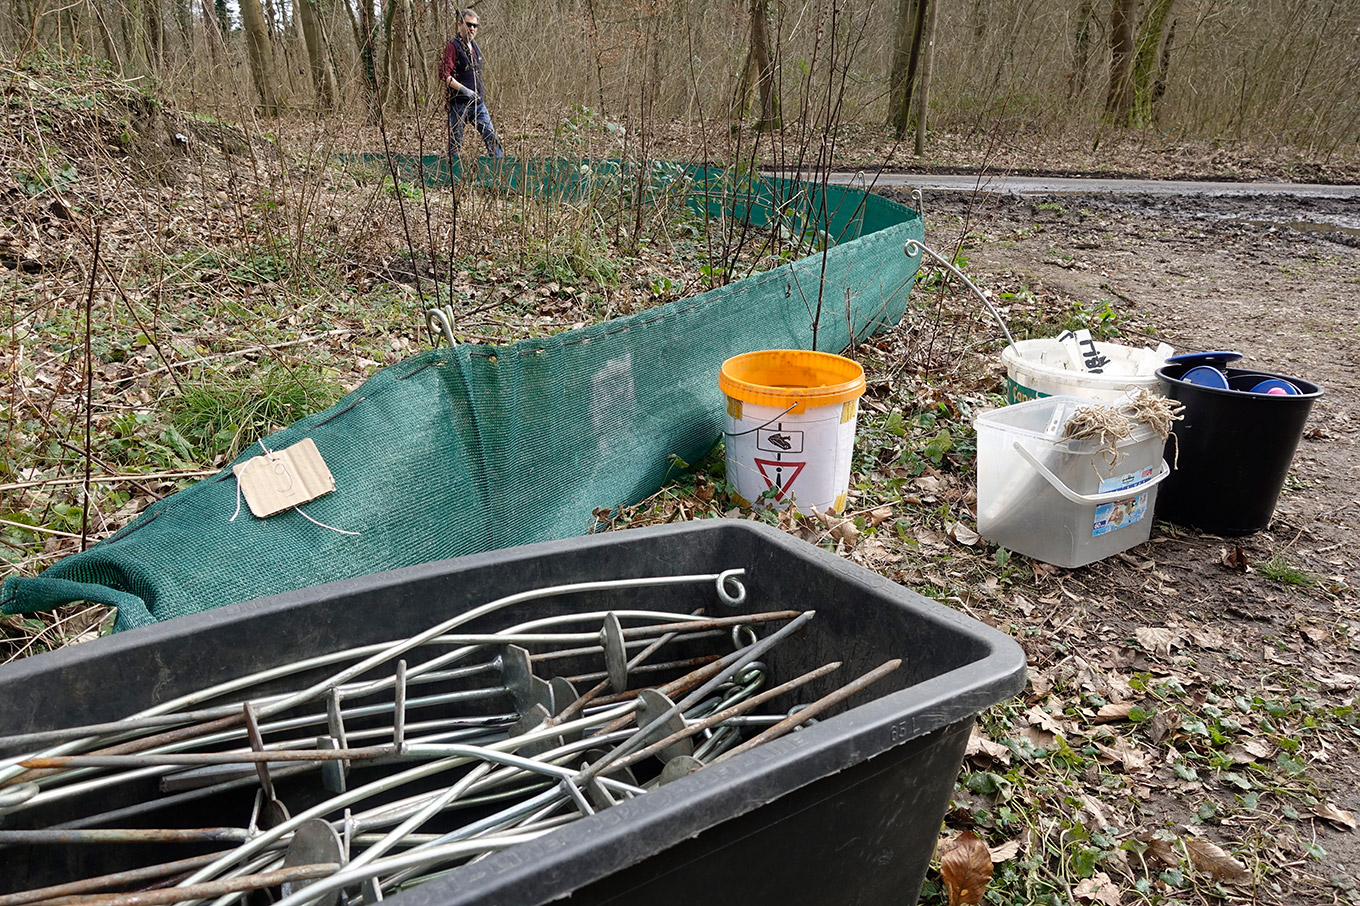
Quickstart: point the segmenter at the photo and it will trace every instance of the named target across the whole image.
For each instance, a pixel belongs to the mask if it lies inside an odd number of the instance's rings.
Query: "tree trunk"
[[[372,0],[357,0],[358,16],[348,0],[340,0],[350,22],[353,33],[365,90],[366,105],[371,119],[376,121],[379,108],[379,89],[377,77],[375,42],[375,27]]]
[[[751,59],[756,75],[760,104],[760,113],[756,128],[760,131],[773,131],[780,128],[779,98],[776,89],[776,76],[769,44],[769,26],[766,0],[751,0]]]
[[[385,28],[385,48],[386,54],[384,62],[385,79],[383,103],[395,110],[403,110],[407,108],[414,94],[408,57],[409,50],[410,12],[409,0],[388,0],[386,5]]]
[[[316,0],[295,0],[295,5],[301,22],[317,104],[321,109],[330,110],[334,107],[337,93],[336,80],[326,45],[322,23],[325,13]]]
[[[239,0],[243,25],[247,39],[248,54],[252,73],[260,100],[262,112],[267,116],[275,116],[278,112],[278,84],[276,80],[272,44],[260,0]]]
[[[1111,49],[1110,75],[1104,114],[1109,122],[1126,123],[1133,105],[1132,94],[1132,73],[1135,50],[1135,31],[1138,0],[1112,0],[1110,45]]]
[[[924,31],[924,22],[928,0],[898,0],[891,74],[890,75],[889,122],[893,127],[896,138],[900,139],[904,137],[910,122],[912,110],[912,100]]]
[[[115,67],[120,76],[125,75],[122,59],[107,23],[98,3],[90,2],[88,6],[90,16],[97,26],[100,34],[101,42],[106,57]]]
[[[1082,0],[1077,15],[1078,22],[1073,41],[1073,49],[1072,60],[1067,80],[1067,98],[1069,102],[1082,97],[1085,93],[1088,85],[1091,49],[1092,49],[1092,29],[1095,22],[1095,0]]]
[[[1171,14],[1175,0],[1154,0],[1139,30],[1131,79],[1132,103],[1126,125],[1142,128],[1153,121],[1155,100],[1159,97],[1155,89],[1159,74],[1163,74],[1169,63],[1170,45],[1167,39]]]
[[[154,72],[159,72],[163,70],[165,59],[165,30],[160,0],[144,0],[146,54],[150,68]]]
[[[934,45],[938,19],[938,3],[930,3],[926,13],[924,49],[921,59],[919,77],[913,92],[917,107],[917,120],[914,153],[920,158],[924,153],[931,79],[933,70]],[[921,0],[923,6],[927,5],[927,0]]]

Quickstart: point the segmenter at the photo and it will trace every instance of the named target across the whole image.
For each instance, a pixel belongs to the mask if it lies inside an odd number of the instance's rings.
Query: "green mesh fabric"
[[[823,306],[815,348],[837,351],[900,320],[920,260],[903,254],[904,239],[923,237],[918,213],[857,189],[745,178],[703,168],[685,168],[693,203],[762,225],[776,212],[784,221],[824,230],[838,242],[832,249],[703,294],[576,331],[499,347],[464,345],[427,351],[379,372],[328,410],[305,418],[265,440],[272,451],[312,437],[335,479],[337,490],[300,508],[314,520],[355,535],[331,531],[293,510],[258,520],[240,500],[231,467],[151,506],[123,531],[33,578],[10,578],[0,588],[3,613],[29,612],[80,599],[116,605],[118,631],[238,601],[437,559],[587,533],[596,508],[633,504],[658,490],[672,468],[671,454],[691,463],[701,460],[722,436],[724,405],[717,378],[723,360],[759,349],[812,348],[819,289]],[[484,164],[474,178],[509,187],[532,185],[534,191],[579,192],[583,161]],[[441,161],[431,158],[396,161],[405,173],[434,181],[448,180]],[[633,175],[616,163],[586,164],[591,171]],[[263,452],[257,443],[238,462]]]

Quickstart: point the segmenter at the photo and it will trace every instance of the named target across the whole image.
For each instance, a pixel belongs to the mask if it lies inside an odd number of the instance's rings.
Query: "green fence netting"
[[[724,407],[716,376],[723,360],[757,349],[811,348],[818,300],[823,303],[815,347],[837,352],[901,319],[920,259],[904,255],[904,239],[924,237],[917,212],[859,189],[683,166],[684,185],[693,203],[714,214],[763,225],[776,216],[796,229],[816,229],[835,242],[828,250],[693,297],[581,329],[506,346],[463,345],[431,350],[384,369],[326,411],[308,417],[265,439],[270,451],[312,438],[335,479],[336,491],[296,509],[259,520],[242,504],[231,468],[152,505],[121,532],[31,578],[10,578],[0,588],[3,613],[30,612],[81,599],[116,606],[118,631],[238,601],[431,560],[587,533],[596,508],[634,504],[656,491],[673,469],[673,456],[695,463],[721,438]],[[625,181],[640,175],[618,162],[506,161],[460,176],[511,191],[516,187],[570,194],[603,175]],[[439,158],[383,161],[403,178],[449,179]],[[641,177],[651,185],[675,176],[655,167]],[[264,452],[258,443],[242,453],[239,462]]]

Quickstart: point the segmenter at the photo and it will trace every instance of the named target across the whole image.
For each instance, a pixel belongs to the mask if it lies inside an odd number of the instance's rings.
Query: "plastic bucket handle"
[[[1017,440],[1013,442],[1014,449],[1067,500],[1080,505],[1098,505],[1128,499],[1156,485],[1170,475],[1170,468],[1164,459],[1160,461],[1160,468],[1157,474],[1145,481],[1133,486],[1098,494],[1081,494],[1073,490],[1064,483]]]

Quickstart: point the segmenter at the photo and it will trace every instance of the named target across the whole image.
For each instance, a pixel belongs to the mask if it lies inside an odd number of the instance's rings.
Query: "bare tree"
[[[1138,0],[1112,0],[1111,17],[1111,53],[1110,78],[1105,107],[1105,118],[1120,125],[1140,127],[1152,122],[1154,101],[1160,96],[1154,86],[1163,79],[1170,62],[1169,28],[1175,0],[1152,0],[1141,23],[1138,18]]]
[[[1082,98],[1088,86],[1091,53],[1094,42],[1091,34],[1096,25],[1096,0],[1081,0],[1076,19],[1077,23],[1072,42],[1072,53],[1070,69],[1067,75],[1067,100],[1071,102]]]
[[[1108,121],[1121,123],[1126,122],[1132,107],[1132,73],[1135,45],[1135,34],[1138,0],[1111,0],[1110,39],[1111,57],[1108,86],[1105,104],[1105,116]]]
[[[757,89],[760,106],[760,111],[756,126],[758,131],[772,131],[780,128],[779,100],[776,83],[777,75],[770,47],[770,31],[767,0],[751,0],[749,12],[749,45],[744,64],[736,84],[732,104],[733,116],[740,118],[746,114],[753,87]]]
[[[277,116],[279,87],[276,77],[272,42],[260,0],[239,0],[243,26],[246,32],[248,55],[252,73],[260,100],[262,113],[267,116]]]
[[[385,43],[383,102],[389,109],[404,110],[414,101],[415,87],[410,64],[412,19],[410,0],[386,0],[384,25]]]
[[[318,0],[294,0],[300,20],[306,45],[313,85],[318,106],[327,110],[332,109],[336,102],[338,92],[336,75],[333,68],[324,29],[326,9]]]
[[[938,3],[930,3],[926,13],[924,45],[919,72],[916,79],[917,84],[913,92],[917,106],[916,133],[914,151],[918,157],[924,154],[931,80],[933,68],[935,38],[939,12]]]
[[[893,127],[896,137],[900,139],[906,134],[912,116],[912,100],[925,31],[927,10],[930,0],[898,0],[889,83],[889,123]]]
[[[1127,125],[1143,127],[1154,121],[1156,105],[1165,91],[1165,75],[1170,66],[1174,29],[1173,8],[1176,0],[1153,0],[1138,32],[1137,47],[1131,74],[1132,102]]]

